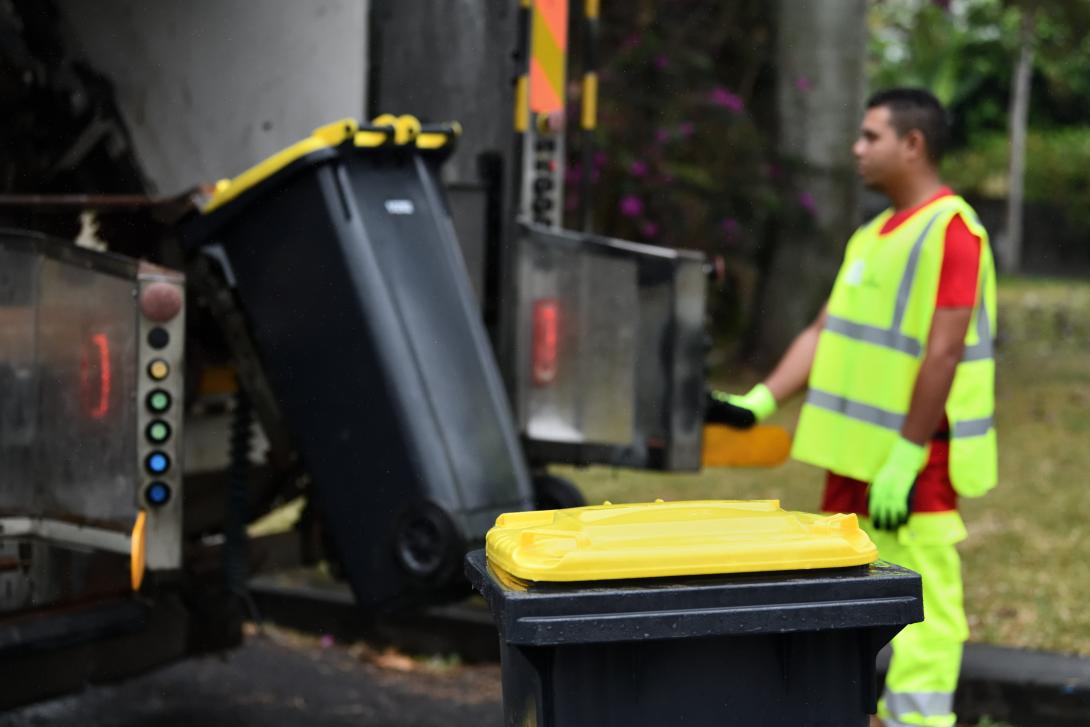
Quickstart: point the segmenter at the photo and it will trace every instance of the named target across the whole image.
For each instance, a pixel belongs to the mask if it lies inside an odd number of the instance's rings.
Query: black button
[[[149,331],[147,338],[148,344],[155,349],[160,349],[164,348],[169,344],[170,336],[167,330],[161,327],[155,327]]]

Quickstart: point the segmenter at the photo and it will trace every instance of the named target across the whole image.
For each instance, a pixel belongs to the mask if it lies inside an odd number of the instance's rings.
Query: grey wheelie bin
[[[316,487],[323,522],[360,604],[384,606],[427,600],[461,580],[459,563],[501,512],[532,507],[531,484],[497,366],[479,317],[438,177],[438,168],[452,149],[458,127],[423,128],[409,116],[381,126],[360,126],[348,120],[324,128],[220,187],[184,236],[189,250],[218,259],[246,320],[263,370],[291,436]]]
[[[865,727],[876,706],[875,658],[879,649],[907,624],[922,620],[921,582],[917,573],[876,561],[877,551],[852,515],[819,516],[782,511],[776,501],[696,501],[595,507],[503,515],[488,535],[486,548],[467,555],[466,574],[488,602],[500,633],[505,725],[627,727],[682,725],[734,725],[741,727]]]

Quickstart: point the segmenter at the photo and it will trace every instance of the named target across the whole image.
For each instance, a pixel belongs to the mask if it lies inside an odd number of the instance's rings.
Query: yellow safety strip
[[[584,9],[584,14],[587,19],[598,19],[600,12],[600,0],[585,0]]]
[[[589,72],[584,75],[581,125],[584,130],[592,130],[596,128],[598,89],[598,75],[594,72]]]
[[[527,131],[529,124],[528,77],[525,75],[520,75],[517,80],[515,98],[515,106],[514,123],[516,131],[520,133]]]

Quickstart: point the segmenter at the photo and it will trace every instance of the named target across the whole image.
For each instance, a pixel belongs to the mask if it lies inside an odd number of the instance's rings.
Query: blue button
[[[165,453],[159,452],[153,452],[147,457],[145,462],[147,470],[153,474],[161,474],[167,471],[170,466],[170,459]]]
[[[145,496],[148,503],[154,506],[160,506],[168,502],[171,496],[171,489],[166,483],[160,482],[153,482],[146,487]]]

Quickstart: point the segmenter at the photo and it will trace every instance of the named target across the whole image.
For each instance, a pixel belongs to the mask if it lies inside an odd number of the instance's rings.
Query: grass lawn
[[[1090,369],[1090,283],[1017,279],[1000,283],[1000,346],[998,356],[998,422],[1000,442],[1000,487],[982,499],[963,501],[963,512],[971,535],[961,548],[964,560],[967,605],[973,640],[1090,655]],[[792,462],[771,470],[717,469],[695,474],[665,474],[604,468],[553,468],[558,473],[575,480],[593,501],[631,502],[663,499],[778,498],[787,509],[817,510],[824,475],[807,465]],[[714,383],[729,390],[739,390],[753,381],[754,373],[719,372]],[[772,421],[793,429],[798,403],[778,413]]]

